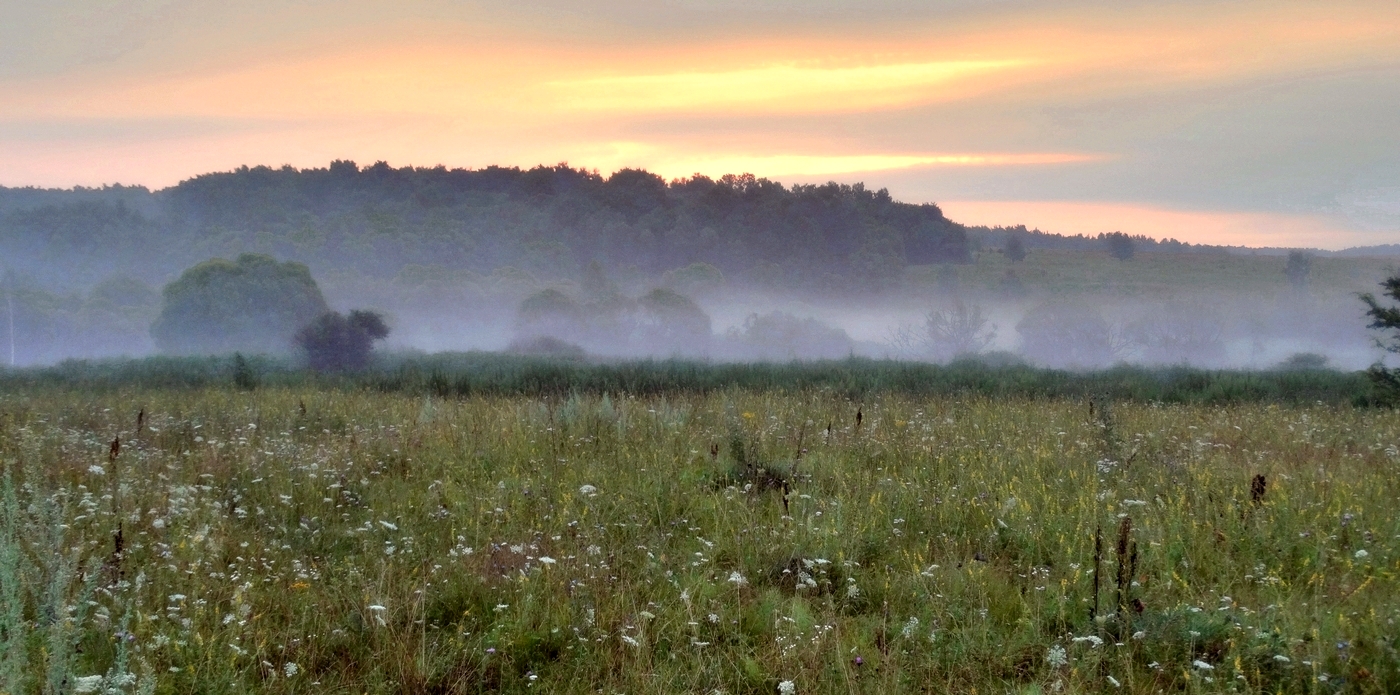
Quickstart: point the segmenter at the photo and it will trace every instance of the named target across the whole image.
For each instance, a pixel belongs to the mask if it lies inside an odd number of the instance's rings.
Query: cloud
[[[731,173],[752,173],[766,177],[816,177],[929,167],[1010,167],[1084,163],[1102,159],[1101,155],[1070,153],[864,153],[830,154],[773,153],[707,150],[703,148],[666,148],[639,142],[613,142],[577,150],[570,160],[576,164],[608,171],[624,168],[645,168],[668,178],[681,178],[697,173],[713,177]]]
[[[754,111],[800,112],[805,111],[832,112],[898,106],[937,97],[955,83],[976,79],[990,73],[1026,66],[1027,60],[957,60],[844,67],[793,64],[756,66],[726,71],[606,76],[545,83],[549,101],[559,110],[616,111],[635,114],[652,112],[739,109]]]
[[[669,176],[742,172],[788,180],[863,179],[917,199],[1076,200],[1260,213],[1345,215],[1371,229],[1391,229],[1400,137],[1392,124],[1400,99],[1400,6],[1392,2],[1054,3],[945,1],[880,4],[762,0],[730,3],[723,12],[699,2],[538,0],[510,5],[436,0],[317,2],[146,0],[133,10],[75,0],[17,13],[0,31],[0,184],[66,185],[119,180],[162,186],[201,172],[247,164],[318,166],[337,158],[432,166],[534,165],[564,160],[604,170],[641,165]],[[1211,227],[1221,234],[1242,234],[1243,227]]]

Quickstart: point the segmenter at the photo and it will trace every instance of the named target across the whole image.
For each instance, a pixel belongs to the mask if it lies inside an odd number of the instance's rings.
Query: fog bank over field
[[[1123,363],[1221,368],[1363,368],[1379,359],[1357,293],[1376,291],[1400,255],[1394,246],[1336,252],[1212,247],[1123,235],[1064,236],[1025,229],[968,227],[946,217],[936,205],[907,205],[859,185],[787,186],[748,175],[666,181],[641,170],[604,175],[565,167],[465,170],[395,168],[338,162],[325,169],[248,169],[202,176],[162,191],[119,187],[62,191],[0,188],[0,360],[18,365],[157,353],[151,330],[168,302],[161,290],[196,263],[246,254],[301,264],[332,310],[368,309],[382,313],[392,329],[385,348],[404,351],[502,350],[567,358],[683,358],[731,361],[845,358],[850,355],[941,362],[978,355],[989,361],[1088,369]],[[216,352],[229,342],[215,329],[176,344]],[[294,352],[289,340],[243,341],[264,350]],[[263,287],[257,302],[275,302],[278,293]]]

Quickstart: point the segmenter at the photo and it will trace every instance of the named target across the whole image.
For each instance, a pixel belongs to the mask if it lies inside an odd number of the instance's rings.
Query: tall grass
[[[23,630],[70,626],[78,646],[62,654],[33,640],[18,665],[24,693],[96,677],[125,693],[137,687],[132,670],[162,693],[774,692],[789,680],[797,692],[1394,692],[1400,685],[1395,621],[1400,618],[1399,413],[1313,404],[1236,403],[1228,406],[1097,400],[1094,412],[1080,398],[867,392],[857,401],[832,388],[738,388],[630,394],[436,396],[416,388],[378,389],[306,382],[290,388],[264,376],[258,389],[113,386],[108,391],[28,386],[0,394],[0,462],[15,481],[0,552],[0,581],[10,556],[22,558],[20,600],[0,584],[0,622],[21,603]],[[125,551],[114,561],[113,533],[124,528]],[[109,463],[110,442],[122,437],[118,467]],[[68,680],[47,677],[61,661]]]
[[[1017,365],[995,366],[968,359],[947,365],[854,358],[842,360],[781,363],[716,363],[676,360],[591,362],[479,353],[446,353],[429,356],[387,356],[373,369],[353,375],[317,375],[275,358],[219,358],[154,358],[98,362],[70,361],[53,367],[0,372],[0,389],[76,388],[92,392],[138,387],[199,388],[224,385],[372,389],[388,392],[460,397],[500,395],[539,396],[621,394],[648,396],[714,393],[729,390],[801,392],[819,390],[854,398],[884,393],[923,396],[975,393],[999,397],[1056,398],[1097,396],[1142,402],[1226,404],[1251,402],[1365,404],[1373,397],[1365,372],[1204,370],[1186,367],[1152,368],[1125,366],[1085,373]]]

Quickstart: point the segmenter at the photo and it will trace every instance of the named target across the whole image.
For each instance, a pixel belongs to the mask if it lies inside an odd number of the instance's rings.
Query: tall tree
[[[1306,287],[1311,269],[1312,256],[1300,250],[1294,250],[1289,252],[1284,272],[1291,286],[1296,290],[1301,290]]]
[[[1393,302],[1400,302],[1400,274],[1391,276],[1379,283],[1383,290],[1383,297],[1389,299],[1392,303],[1384,303],[1369,292],[1359,296],[1368,307],[1367,315],[1371,320],[1369,328],[1385,332],[1375,340],[1378,346],[1391,353],[1400,353],[1400,307]],[[1379,400],[1392,404],[1400,401],[1400,369],[1388,368],[1379,361],[1368,369],[1368,375],[1378,391]]]
[[[1017,232],[1008,232],[1003,249],[1003,255],[1009,260],[1014,263],[1018,263],[1022,261],[1026,258],[1026,252],[1023,239],[1021,234]]]
[[[292,338],[298,329],[329,310],[324,298],[306,266],[298,263],[280,263],[270,256],[244,253],[235,262],[216,258],[194,266],[164,288],[162,311],[150,329],[152,337],[163,352],[178,354],[213,354],[239,351],[249,353],[286,353],[292,348]]]

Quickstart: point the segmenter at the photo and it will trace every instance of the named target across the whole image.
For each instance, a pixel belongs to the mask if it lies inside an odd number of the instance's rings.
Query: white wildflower
[[[1060,645],[1056,644],[1051,646],[1047,652],[1045,659],[1047,665],[1053,668],[1058,668],[1066,665],[1068,661],[1066,650]]]
[[[745,577],[739,571],[732,571],[727,580],[739,587],[743,587],[748,583]]]
[[[778,691],[779,695],[794,695],[796,691],[796,687],[794,681],[788,680],[783,680],[778,685]]]
[[[1211,664],[1199,659],[1192,662],[1192,666],[1197,669],[1205,671],[1210,671],[1215,669]]]
[[[1106,678],[1109,683],[1115,688],[1121,687],[1121,683],[1111,675],[1106,676]]]
[[[1103,640],[1096,636],[1090,635],[1088,636],[1072,638],[1074,643],[1081,643],[1088,642],[1092,647],[1097,648],[1103,644]]]
[[[1289,663],[1292,661],[1289,657],[1279,654],[1273,656],[1273,660],[1280,663]]]
[[[78,693],[87,693],[96,692],[100,686],[103,679],[102,675],[92,675],[75,678],[73,692]]]
[[[106,472],[105,467],[98,465],[93,465],[88,468],[88,472],[94,475],[99,476],[105,476]],[[83,692],[82,690],[77,692]]]
[[[590,484],[584,484],[579,489],[579,493],[584,496],[589,497],[597,496],[598,488]]]
[[[1145,631],[1136,631],[1132,636],[1132,640],[1138,641],[1144,639],[1146,635]]]
[[[635,639],[629,636],[625,635],[621,635],[620,637],[622,641],[630,646],[635,647],[639,647],[640,643]]]
[[[1358,549],[1354,554],[1354,558],[1359,560],[1367,558],[1369,555],[1368,551],[1364,549]]]
[[[538,558],[540,563],[547,565],[552,565],[556,563],[556,561],[553,557],[543,556]]]
[[[287,662],[284,666],[283,670],[286,677],[290,678],[295,676],[299,671],[299,666],[295,663],[291,662]]]
[[[398,529],[397,525],[387,521],[381,520],[378,523],[384,528],[391,531],[397,531]]]
[[[919,621],[917,617],[911,616],[901,631],[901,636],[907,639],[913,637],[919,629]]]
[[[848,598],[853,599],[857,598],[861,592],[859,588],[856,584],[852,583],[848,585],[846,593]]]

